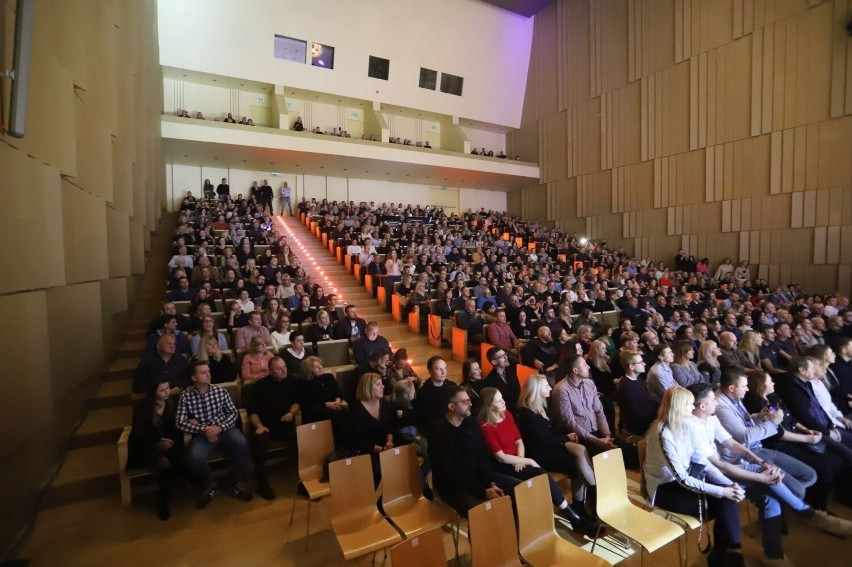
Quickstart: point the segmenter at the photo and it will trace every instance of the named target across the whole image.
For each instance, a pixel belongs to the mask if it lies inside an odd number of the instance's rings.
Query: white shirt
[[[734,484],[709,462],[704,469],[708,482],[689,476],[689,467],[694,458],[698,462],[706,448],[697,428],[691,426],[688,419],[680,436],[675,437],[670,428],[665,427],[660,434],[659,424],[655,422],[646,434],[647,452],[643,470],[650,499],[653,504],[658,486],[676,481],[694,491],[705,493],[717,497],[723,497],[723,487]]]
[[[830,394],[823,381],[821,380],[810,380],[816,398],[819,404],[830,418],[835,425],[843,429],[847,428],[845,425],[840,419],[843,415],[833,402]]]

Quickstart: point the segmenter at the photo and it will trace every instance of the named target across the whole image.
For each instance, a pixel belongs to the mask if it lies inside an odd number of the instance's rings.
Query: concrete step
[[[68,451],[61,468],[46,492],[42,505],[47,508],[59,506],[74,501],[89,499],[96,496],[113,495],[117,498],[119,491],[117,447],[118,435],[111,443],[103,443],[88,447],[73,448]]]
[[[132,379],[139,362],[139,359],[134,360],[130,358],[116,358],[104,374],[104,381],[128,379],[128,378]]]
[[[131,396],[132,378],[124,378],[120,379],[104,381],[92,401],[92,408],[105,408],[119,406],[127,406],[131,404]]]
[[[94,409],[90,410],[85,419],[70,440],[71,446],[76,448],[93,446],[98,444],[114,442],[118,439],[123,428],[132,423],[132,407],[128,403],[127,405]]]

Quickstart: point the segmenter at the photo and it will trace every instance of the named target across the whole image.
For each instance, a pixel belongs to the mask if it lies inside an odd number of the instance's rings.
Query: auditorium
[[[533,565],[848,566],[852,553],[852,18],[850,0],[0,0],[0,165],[6,209],[0,227],[9,260],[0,278],[2,427],[0,437],[0,566],[181,565]]]

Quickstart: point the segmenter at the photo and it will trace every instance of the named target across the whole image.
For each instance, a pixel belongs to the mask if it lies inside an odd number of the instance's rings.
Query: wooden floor
[[[270,480],[279,497],[271,502],[257,498],[245,504],[220,493],[204,511],[195,511],[193,496],[181,487],[174,492],[171,520],[162,523],[155,517],[152,494],[136,496],[133,506],[122,506],[119,500],[115,442],[122,427],[129,424],[130,376],[139,356],[142,334],[161,303],[171,229],[168,234],[158,233],[153,244],[150,267],[123,346],[94,401],[92,410],[74,437],[66,462],[47,494],[45,507],[39,514],[35,530],[19,556],[35,566],[112,566],[163,565],[167,566],[226,565],[336,566],[346,564],[330,529],[328,498],[312,505],[310,535],[305,539],[307,503],[303,498],[297,498],[295,520],[289,525],[296,476],[293,462],[274,463],[270,468]],[[300,256],[312,255],[347,302],[357,303],[364,319],[379,321],[382,334],[388,337],[394,348],[408,347],[418,374],[425,376],[425,360],[435,352],[447,357],[451,379],[460,379],[460,365],[450,361],[450,351],[429,348],[424,336],[411,335],[404,324],[395,322],[330,256],[301,224],[287,217],[286,224],[306,250],[295,249]],[[852,565],[852,540],[840,540],[815,531],[792,519],[785,543],[787,554],[800,566],[845,567]],[[745,526],[743,544],[748,564],[760,565],[760,537],[753,526]],[[676,544],[670,544],[644,560],[644,565],[679,565]],[[697,556],[694,532],[688,541],[690,564],[703,565],[705,560]],[[463,538],[460,547],[462,565],[470,565],[469,547]],[[448,532],[444,539],[447,561],[454,558],[452,540]],[[618,563],[629,567],[641,565],[638,552]],[[835,506],[835,512],[852,519],[852,510]],[[368,556],[349,564],[368,565],[372,559]],[[572,533],[559,531],[567,538],[575,537]],[[747,522],[743,506],[743,525]],[[634,482],[637,474],[628,473]],[[376,564],[383,563],[379,553]]]

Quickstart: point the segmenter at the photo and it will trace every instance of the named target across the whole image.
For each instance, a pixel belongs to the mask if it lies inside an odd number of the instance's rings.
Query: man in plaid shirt
[[[202,493],[196,505],[199,510],[206,507],[212,499],[217,490],[207,461],[210,455],[219,445],[224,445],[231,459],[231,477],[233,484],[231,495],[239,500],[248,501],[252,498],[251,492],[245,489],[243,482],[248,451],[248,443],[237,425],[239,414],[226,390],[219,386],[211,384],[211,376],[209,366],[206,362],[194,362],[191,367],[193,384],[182,393],[179,401],[176,420],[178,428],[192,435],[188,455],[188,466],[190,471],[201,480]]]

